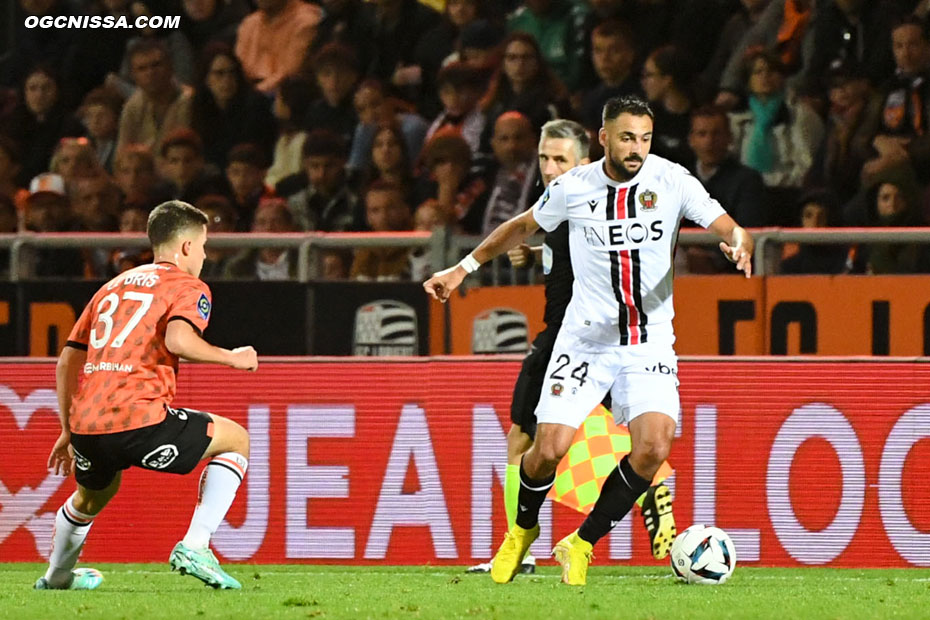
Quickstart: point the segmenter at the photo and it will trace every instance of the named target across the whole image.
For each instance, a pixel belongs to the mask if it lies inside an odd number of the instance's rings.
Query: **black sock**
[[[629,458],[627,454],[612,471],[605,481],[596,504],[577,532],[579,537],[593,545],[610,531],[631,509],[636,500],[650,487],[650,480],[644,479],[635,472],[629,462]]]
[[[537,525],[539,510],[549,490],[553,485],[555,477],[555,472],[543,479],[535,480],[529,477],[524,468],[523,462],[521,459],[520,472],[520,487],[518,497],[518,509],[515,521],[517,525],[525,529],[530,529]]]

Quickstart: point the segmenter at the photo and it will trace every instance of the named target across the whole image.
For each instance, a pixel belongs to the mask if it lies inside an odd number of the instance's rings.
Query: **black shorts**
[[[75,453],[77,482],[88,489],[102,490],[112,482],[118,471],[134,466],[157,471],[179,474],[189,474],[202,458],[212,439],[212,418],[206,413],[189,409],[166,407],[166,418],[158,424],[116,433],[88,435],[72,434],[71,443]]]
[[[533,341],[531,350],[524,360],[519,375],[515,384],[511,406],[511,421],[515,424],[520,426],[522,431],[535,441],[537,422],[535,410],[539,401],[547,367],[551,357],[560,326],[545,328]],[[611,397],[609,391],[601,402],[608,410],[611,406]]]
[[[511,406],[511,419],[513,423],[520,426],[522,431],[534,439],[537,425],[535,412],[540,396],[547,368],[558,332],[558,327],[553,328],[547,327],[534,339],[530,353],[524,359],[519,375],[515,384]]]

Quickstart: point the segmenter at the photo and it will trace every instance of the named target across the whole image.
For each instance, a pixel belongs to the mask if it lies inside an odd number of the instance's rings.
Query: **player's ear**
[[[598,132],[598,141],[600,145],[606,149],[607,145],[607,133],[605,128],[601,127]]]
[[[189,256],[191,253],[191,249],[192,241],[188,239],[183,241],[181,247],[181,253],[185,256]]]

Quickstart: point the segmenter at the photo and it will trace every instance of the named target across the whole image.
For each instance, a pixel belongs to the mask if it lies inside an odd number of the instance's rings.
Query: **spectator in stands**
[[[314,87],[311,81],[302,76],[293,76],[283,80],[276,94],[272,110],[278,124],[278,137],[275,145],[273,159],[265,180],[266,184],[275,188],[276,195],[283,196],[291,195],[307,182],[302,173],[302,151],[307,135],[301,128],[300,124],[304,117],[311,101]],[[290,187],[278,185],[284,180],[299,174],[301,179],[289,181]]]
[[[117,232],[119,228],[119,191],[106,174],[102,171],[92,176],[77,177],[68,184],[75,230],[90,233],[102,233]],[[104,248],[82,248],[86,277],[97,279],[105,279],[112,276],[112,250]]]
[[[721,76],[716,104],[728,109],[733,109],[737,107],[745,94],[745,60],[747,53],[756,48],[761,48],[772,52],[784,68],[785,75],[791,75],[800,69],[803,59],[802,48],[806,48],[808,58],[810,49],[813,45],[813,33],[810,27],[814,12],[814,0],[771,0],[756,22],[746,33],[731,55]]]
[[[780,272],[786,274],[837,274],[846,272],[848,248],[843,245],[823,244],[799,244],[794,253],[790,254],[781,261]],[[825,228],[836,225],[838,206],[835,195],[828,191],[817,190],[803,194],[800,203],[800,224],[802,228],[814,229]]]
[[[233,147],[228,155],[225,175],[232,200],[232,205],[236,213],[239,231],[248,231],[251,227],[254,214],[261,200],[274,197],[274,191],[264,184],[268,166],[266,158],[260,148],[253,144],[243,143]]]
[[[129,49],[127,55],[132,77],[136,85],[136,89],[127,101],[121,113],[117,149],[129,143],[140,143],[160,151],[162,139],[169,133],[178,128],[190,126],[192,88],[176,83],[167,47],[158,39],[141,39]]]
[[[538,44],[531,35],[516,31],[505,38],[503,62],[493,77],[480,106],[487,119],[482,144],[482,152],[490,152],[490,135],[498,116],[508,111],[518,111],[527,117],[537,132],[547,120],[568,116],[567,90],[545,62]]]
[[[471,149],[474,158],[480,151],[481,138],[485,128],[486,117],[478,105],[484,92],[484,79],[480,71],[463,62],[456,62],[444,66],[436,79],[439,97],[442,103],[443,109],[435,119],[429,128],[426,135],[427,140],[442,128],[451,127],[460,133]]]
[[[876,182],[866,193],[869,210],[869,225],[887,227],[903,227],[920,225],[920,216],[917,209],[918,187],[911,180],[889,178]],[[873,244],[867,248],[866,273],[875,274],[896,274],[926,271],[926,250],[917,244]]]
[[[570,87],[574,88],[578,83],[580,63],[584,45],[579,39],[578,32],[582,30],[586,11],[584,5],[567,0],[526,0],[508,17],[508,29],[513,32],[523,32],[529,34],[538,42],[547,63],[555,74]]]
[[[421,110],[431,115],[436,113],[439,103],[436,99],[438,87],[436,80],[440,70],[446,63],[449,56],[453,53],[455,44],[463,28],[483,17],[484,0],[447,0],[441,22],[423,35],[417,46],[415,53],[416,64],[421,70],[424,100],[421,105]]]
[[[888,2],[881,0],[823,0],[817,3],[815,15],[811,26],[813,42],[810,52],[798,77],[800,87],[807,92],[817,93],[826,91],[830,67],[843,62],[864,74],[875,85],[885,80],[894,67],[888,40],[892,12]]]
[[[632,32],[626,23],[616,20],[609,20],[598,25],[592,32],[590,41],[592,62],[597,81],[594,86],[584,93],[581,100],[580,117],[583,125],[591,131],[597,131],[601,126],[602,109],[607,100],[617,96],[640,94],[641,87],[633,72],[635,57],[635,50]]]
[[[160,151],[161,159],[160,166],[161,176],[170,184],[172,197],[192,204],[200,196],[209,193],[222,193],[226,188],[225,181],[221,175],[211,168],[207,167],[203,155],[203,144],[199,137],[193,130],[181,128],[166,136]]]
[[[17,180],[21,169],[19,161],[19,147],[10,137],[0,134],[0,195],[11,199],[19,212],[23,209],[29,193]]]
[[[217,233],[232,233],[238,230],[236,211],[229,199],[224,196],[216,194],[203,195],[194,205],[206,214],[208,219],[207,228],[208,236]],[[206,256],[200,276],[206,280],[223,279],[229,261],[237,252],[233,249],[219,249],[209,243],[205,249]]]
[[[170,199],[170,188],[160,180],[156,172],[156,166],[154,157],[149,147],[139,144],[128,144],[117,151],[114,161],[114,179],[123,196],[123,204],[140,206],[148,211],[164,201]]]
[[[62,138],[56,147],[49,162],[49,171],[60,175],[65,179],[66,185],[70,185],[77,177],[96,175],[105,173],[96,156],[91,142],[84,137],[76,138]]]
[[[369,75],[391,83],[402,93],[405,99],[414,102],[420,98],[421,70],[417,64],[416,49],[422,37],[439,23],[441,18],[440,14],[433,9],[415,0],[374,0],[375,9],[374,52],[373,61],[368,71]]]
[[[693,163],[688,166],[713,197],[719,201],[727,213],[747,227],[764,227],[772,224],[763,180],[759,172],[741,163],[730,153],[733,139],[726,111],[721,107],[707,106],[695,110],[692,115],[688,143],[694,154]]]
[[[119,189],[105,173],[100,173],[90,176],[76,177],[70,185],[71,210],[76,220],[76,228],[83,231],[106,232],[118,231],[121,205]]]
[[[416,160],[422,147],[429,125],[422,117],[405,109],[404,103],[386,94],[382,83],[374,79],[367,79],[360,84],[354,95],[354,107],[359,121],[355,128],[352,140],[348,166],[351,178],[356,178],[364,175],[371,165],[371,153],[376,131],[382,126],[387,124],[399,126],[406,151],[410,161]]]
[[[25,222],[27,230],[38,233],[55,232],[65,232],[73,230],[74,223],[63,177],[52,173],[44,173],[35,177],[30,183],[30,194],[26,201]],[[32,255],[32,264],[28,271],[36,277],[80,277],[84,275],[85,269],[82,253],[75,248],[42,248],[34,251]]]
[[[435,199],[431,199],[421,204],[414,213],[414,230],[422,232],[432,232],[437,228],[445,227],[449,223],[445,212]],[[431,254],[428,247],[419,247],[410,250],[408,255],[410,279],[414,281],[424,281],[436,270],[430,263]]]
[[[318,6],[298,0],[257,0],[258,9],[244,19],[239,26],[235,52],[241,61],[246,75],[255,85],[258,90],[264,93],[274,93],[281,81],[297,72],[316,34],[316,30],[322,16],[322,11]]]
[[[463,28],[457,42],[456,50],[447,58],[447,62],[463,62],[480,71],[487,80],[500,63],[502,52],[501,46],[505,36],[505,31],[494,22],[486,19],[480,19],[470,23]]]
[[[788,96],[785,88],[784,71],[778,57],[759,49],[748,55],[746,64],[749,99],[749,110],[731,114],[731,125],[734,133],[736,150],[742,163],[761,173],[767,187],[780,204],[773,214],[773,224],[787,225],[797,221],[797,214],[793,213],[804,177],[812,164],[814,152],[823,135],[823,122],[806,101]]]
[[[310,133],[304,146],[304,167],[309,183],[307,188],[288,198],[288,206],[298,230],[315,230],[329,232],[358,231],[362,229],[364,223],[358,207],[358,197],[347,184],[345,168],[347,155],[345,143],[337,133],[323,129],[318,129]]]
[[[353,253],[349,251],[333,249],[324,251],[320,253],[320,268],[319,279],[330,281],[339,281],[348,279],[353,259]]]
[[[352,49],[336,43],[325,45],[313,60],[315,78],[321,96],[311,103],[302,124],[308,130],[325,129],[339,133],[347,142],[351,141],[358,120],[353,106],[353,93],[359,77],[359,70]]]
[[[18,210],[10,196],[0,193],[0,234],[10,234],[18,232],[20,219]],[[0,252],[0,279],[4,280],[8,280],[10,276],[9,266],[10,262],[10,254],[7,250]]]
[[[873,154],[871,142],[880,113],[880,101],[872,95],[868,80],[857,70],[842,65],[833,70],[830,80],[828,113],[824,137],[818,147],[811,167],[805,179],[804,185],[811,188],[828,187],[837,195],[841,204],[851,200],[861,186],[860,177],[864,164]]]
[[[264,281],[282,281],[297,278],[297,254],[293,250],[276,247],[247,250],[230,259],[223,277],[239,279],[256,279]],[[278,197],[261,201],[255,215],[251,232],[256,233],[284,233],[295,232],[296,228],[286,202]]]
[[[308,58],[314,57],[324,45],[333,42],[348,46],[353,48],[363,73],[372,65],[374,55],[375,9],[373,4],[364,0],[321,0],[323,16],[317,30],[317,34],[308,51]]]
[[[712,56],[697,78],[696,87],[698,91],[697,97],[699,102],[705,102],[713,100],[716,95],[726,64],[736,51],[745,35],[758,22],[771,0],[740,0],[740,10],[732,13],[716,40],[716,46]]]
[[[525,211],[530,205],[529,199],[535,181],[537,136],[528,118],[518,112],[510,111],[500,116],[495,123],[492,144],[494,161],[487,175],[489,186],[486,197],[470,210],[467,217],[462,220],[463,228],[486,236],[504,222]]]
[[[123,103],[122,98],[115,92],[104,87],[98,87],[89,92],[84,98],[79,111],[79,115],[98,161],[101,167],[108,172],[112,172],[113,160],[115,156],[119,121]]]
[[[134,248],[118,248],[110,251],[109,270],[110,276],[118,274],[132,268],[153,262],[153,254],[150,247],[136,247]],[[128,205],[122,209],[119,219],[119,233],[146,233],[149,210],[137,205]]]
[[[687,165],[690,159],[690,151],[688,147],[688,137],[691,120],[691,111],[693,103],[686,62],[680,51],[671,46],[663,46],[653,51],[647,58],[642,70],[642,87],[654,113],[654,130],[650,152],[680,164]]]
[[[133,86],[124,58],[134,34],[134,28],[87,28],[74,30],[75,44],[73,53],[64,57],[63,71],[68,82],[65,99],[72,106],[76,105],[93,89],[104,86],[116,93],[123,99],[131,95]],[[84,2],[90,14],[115,20],[123,19],[132,24],[145,4],[128,0],[108,0],[104,2]]]
[[[266,158],[270,158],[275,136],[275,125],[268,100],[254,90],[245,78],[240,62],[228,45],[214,41],[204,50],[192,102],[192,127],[203,140],[206,161],[220,168],[226,167],[226,156],[235,145],[242,143],[256,144],[264,153]]]
[[[237,30],[241,21],[245,18],[249,11],[247,0],[182,0],[180,30],[194,50],[204,50],[210,42],[219,42],[232,46],[235,42]]]
[[[866,181],[885,170],[902,165],[911,166],[924,184],[930,183],[930,35],[925,25],[918,19],[911,17],[896,24],[891,33],[892,45],[896,68],[895,73],[882,87],[882,106],[878,130],[873,143],[878,156],[865,164],[863,172]]]
[[[376,181],[383,181],[401,187],[408,198],[412,198],[412,192],[414,188],[413,169],[411,159],[408,154],[401,130],[396,124],[388,123],[377,128],[372,145],[370,156],[371,164],[362,180],[362,185],[367,186]]]
[[[376,182],[365,193],[365,208],[368,227],[375,232],[411,231],[411,217],[410,208],[404,200],[402,188],[385,183]],[[374,280],[381,281],[402,279],[408,277],[408,249],[404,247],[377,247],[357,249],[350,273],[351,279],[367,281]]]
[[[62,137],[83,135],[83,127],[64,107],[59,99],[60,92],[58,80],[49,67],[37,66],[28,72],[22,85],[22,99],[2,125],[2,133],[12,138],[21,148],[20,161],[21,167],[18,182],[24,185],[33,177],[48,170],[50,158],[55,147]]]
[[[26,17],[62,16],[66,17],[75,13],[73,3],[63,0],[17,0],[15,8],[9,16],[10,21],[4,20],[5,30],[11,30],[13,44],[6,47],[4,56],[0,61],[0,85],[11,87],[20,84],[28,77],[27,73],[37,64],[47,65],[53,74],[67,68],[62,63],[75,52],[77,30],[62,28],[31,28],[26,26]],[[3,3],[4,11],[8,11],[9,1]]]
[[[144,208],[134,205],[128,205],[121,210],[119,218],[119,232],[124,233],[145,233],[147,228],[147,220],[149,212]]]
[[[441,129],[425,145],[421,156],[422,170],[414,196],[416,205],[432,198],[436,199],[446,216],[458,226],[463,219],[468,218],[470,211],[474,208],[480,212],[483,207],[478,205],[478,199],[485,194],[488,186],[481,169],[472,169],[470,157],[471,153],[469,146],[457,131],[450,129]],[[481,218],[479,213],[468,220],[476,222],[474,232],[479,232]]]

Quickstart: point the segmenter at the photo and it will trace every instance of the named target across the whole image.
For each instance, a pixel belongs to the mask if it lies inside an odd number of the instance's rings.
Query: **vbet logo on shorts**
[[[30,15],[25,18],[24,22],[25,28],[58,29],[142,29],[148,28],[159,29],[178,29],[180,25],[180,15],[161,16],[157,15],[139,15],[130,20],[128,16],[98,15],[61,15],[55,16],[47,15],[41,16]]]
[[[353,355],[366,356],[409,356],[417,354],[418,345],[416,312],[410,305],[394,300],[378,300],[361,305],[356,312],[353,339]]]

